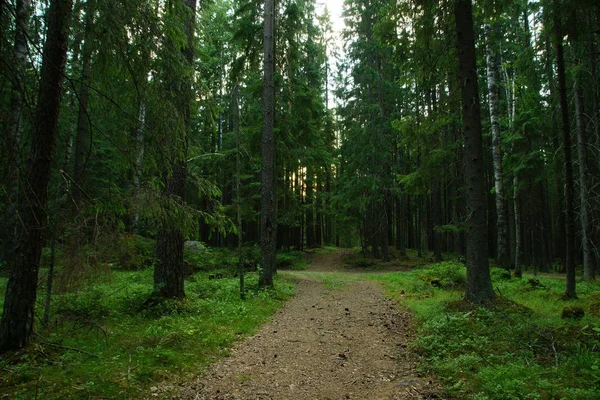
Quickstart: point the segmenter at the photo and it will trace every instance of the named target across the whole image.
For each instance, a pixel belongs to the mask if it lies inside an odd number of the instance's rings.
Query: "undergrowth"
[[[248,274],[246,280],[248,290],[245,301],[240,300],[238,280],[233,278],[212,279],[210,272],[195,273],[186,284],[186,299],[179,301],[166,301],[152,307],[144,306],[152,290],[152,270],[139,271],[116,271],[75,293],[68,293],[54,296],[52,318],[48,327],[44,328],[38,323],[34,344],[25,351],[0,358],[0,397],[16,399],[119,398],[137,398],[147,396],[150,388],[164,381],[178,383],[200,373],[207,364],[226,354],[232,342],[253,332],[293,293],[292,285],[278,277],[275,290],[257,291],[257,273]],[[1,279],[0,284],[2,290],[6,280]],[[39,299],[38,313],[43,299]],[[163,392],[159,397],[168,396]]]
[[[424,357],[423,373],[435,373],[445,385],[449,396],[462,399],[493,400],[522,399],[558,399],[583,400],[600,399],[600,314],[593,315],[595,304],[600,301],[600,284],[596,282],[578,282],[578,300],[566,301],[561,299],[565,286],[565,279],[527,276],[521,279],[511,279],[503,270],[492,269],[493,285],[500,295],[495,307],[490,309],[474,307],[462,301],[466,274],[463,264],[444,262],[413,271],[375,275],[370,278],[384,281],[389,296],[402,302],[414,312],[418,326],[418,334],[412,348]],[[578,306],[585,310],[587,316],[578,321],[561,319],[561,310],[567,306]]]
[[[288,270],[305,270],[309,268],[310,261],[309,256],[306,252],[296,251],[289,251],[285,252],[278,252],[276,256],[277,264],[277,269]]]

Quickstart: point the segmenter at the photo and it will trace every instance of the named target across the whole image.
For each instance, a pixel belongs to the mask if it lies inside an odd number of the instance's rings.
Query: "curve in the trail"
[[[366,399],[373,400],[438,398],[436,386],[431,380],[416,373],[416,358],[406,349],[412,334],[409,314],[399,309],[392,301],[382,297],[380,285],[361,278],[345,280],[339,285],[324,284],[311,269],[307,272],[290,274],[297,282],[296,296],[277,312],[271,321],[263,326],[258,333],[235,346],[227,358],[209,367],[197,381],[184,386],[179,391],[178,398],[205,400],[239,400]],[[313,265],[318,272],[335,272],[343,253],[318,256]]]

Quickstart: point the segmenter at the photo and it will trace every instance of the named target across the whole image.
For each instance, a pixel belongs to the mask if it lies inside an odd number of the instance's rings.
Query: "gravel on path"
[[[417,359],[407,348],[413,336],[409,313],[400,309],[393,301],[383,298],[380,284],[358,277],[344,280],[340,285],[328,285],[311,271],[288,273],[297,281],[296,296],[277,312],[271,321],[264,325],[257,334],[237,344],[226,358],[210,367],[195,381],[182,386],[176,398],[183,399],[214,400],[334,400],[342,399],[382,400],[439,398],[439,388],[430,378],[419,376],[415,370]],[[335,272],[341,256],[337,253],[318,258],[314,264],[316,271],[326,272],[328,263]]]

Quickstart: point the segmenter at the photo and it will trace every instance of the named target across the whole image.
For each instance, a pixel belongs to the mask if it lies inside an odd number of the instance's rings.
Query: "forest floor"
[[[317,255],[308,271],[282,272],[296,281],[296,295],[256,334],[235,346],[228,357],[210,367],[195,381],[178,387],[176,399],[231,400],[374,399],[411,399],[438,398],[440,389],[431,378],[419,376],[416,369],[418,359],[407,347],[414,336],[409,312],[401,310],[396,303],[382,296],[382,289],[378,283],[365,278],[364,271],[343,274],[344,250],[335,253]],[[155,388],[154,397],[160,397],[163,390],[172,392],[174,388]]]

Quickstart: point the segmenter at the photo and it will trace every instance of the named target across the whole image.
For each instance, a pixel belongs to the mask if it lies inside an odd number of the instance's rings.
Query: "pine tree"
[[[51,168],[57,134],[63,77],[67,53],[67,44],[72,6],[72,0],[51,0],[47,13],[48,25],[43,53],[43,61],[33,129],[30,156],[25,177],[25,199],[20,210],[20,217],[24,227],[22,235],[18,239],[17,252],[7,287],[2,318],[0,325],[0,353],[27,345],[33,333],[34,323],[34,311],[37,294],[38,276],[44,236],[48,221],[47,208]]]
[[[261,265],[259,286],[264,287],[272,287],[275,268],[277,224],[276,212],[275,175],[275,148],[274,143],[275,101],[275,92],[274,71],[275,65],[274,42],[275,7],[274,0],[265,0],[264,9],[264,46],[263,111],[262,160],[261,191]]]
[[[466,299],[474,303],[482,304],[494,297],[491,281],[488,260],[488,252],[484,174],[481,121],[474,38],[472,4],[470,0],[457,0],[454,9],[456,25],[458,62],[458,77],[461,88],[465,146],[464,154],[465,160],[465,184],[467,199],[467,256],[466,260],[467,274],[467,286],[465,295]]]
[[[174,205],[181,207],[185,204],[187,177],[187,159],[188,139],[190,132],[190,109],[193,98],[191,75],[189,71],[193,67],[194,59],[194,40],[196,9],[196,0],[180,0],[181,9],[177,10],[180,21],[186,36],[185,42],[181,46],[181,52],[184,59],[186,72],[180,72],[172,82],[174,101],[180,119],[181,129],[175,132],[176,136],[172,138],[168,148],[169,171],[165,179],[164,195],[166,203],[165,215],[159,231],[157,243],[157,263],[154,270],[154,294],[164,298],[185,298],[184,283],[184,262],[183,258],[184,234],[174,217],[175,210],[171,209]]]

